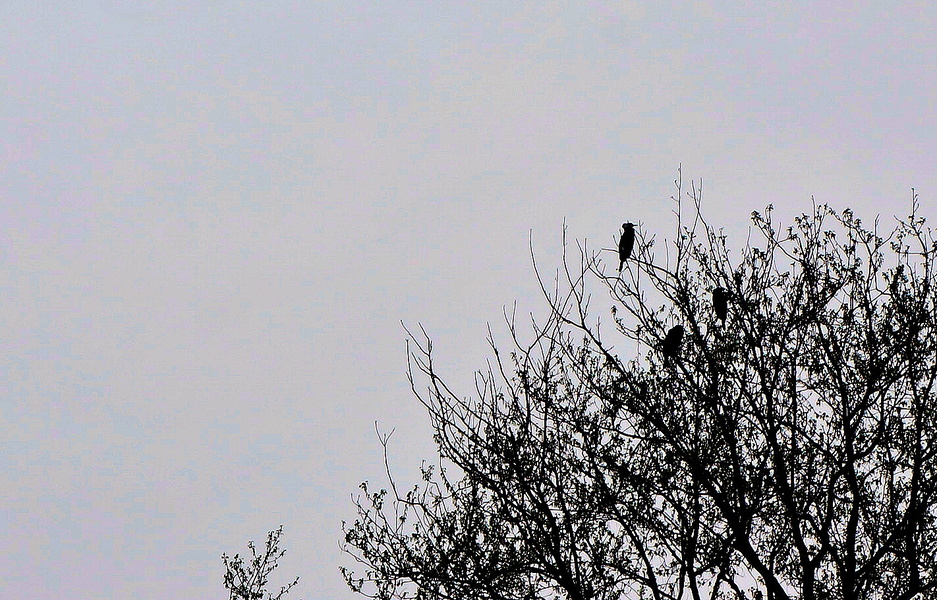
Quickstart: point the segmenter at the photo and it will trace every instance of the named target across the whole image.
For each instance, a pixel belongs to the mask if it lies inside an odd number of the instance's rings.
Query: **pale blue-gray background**
[[[501,335],[501,308],[517,299],[520,314],[543,311],[529,266],[528,231],[544,267],[555,268],[564,217],[571,236],[610,246],[622,220],[640,220],[649,231],[672,232],[670,195],[678,163],[687,178],[704,178],[708,216],[744,243],[747,213],[772,201],[784,216],[809,209],[811,196],[869,217],[907,213],[911,186],[919,190],[925,214],[935,218],[937,135],[937,10],[932,2],[815,3],[59,2],[6,0],[0,7],[0,420],[0,595],[4,598],[223,598],[220,557],[282,523],[288,552],[280,576],[302,575],[296,598],[350,598],[338,575],[340,520],[353,518],[350,497],[360,480],[382,481],[381,454],[372,423],[395,430],[390,457],[404,483],[432,450],[428,420],[407,389],[403,321],[424,324],[435,339],[441,367],[463,394],[471,393],[472,370],[484,366],[486,321]]]

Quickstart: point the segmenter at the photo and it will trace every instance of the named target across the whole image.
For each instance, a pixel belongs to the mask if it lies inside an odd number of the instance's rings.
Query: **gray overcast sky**
[[[648,231],[673,232],[670,197],[678,163],[686,179],[703,177],[707,215],[743,245],[748,212],[774,202],[782,218],[809,209],[811,196],[869,218],[907,213],[911,186],[919,190],[925,215],[935,218],[937,135],[937,5],[931,2],[518,3],[358,2],[46,2],[5,0],[0,7],[0,318],[2,322],[0,476],[0,595],[4,598],[224,598],[220,558],[283,523],[288,554],[280,575],[303,577],[292,598],[351,598],[338,573],[341,519],[353,519],[350,498],[361,479],[383,482],[380,448],[372,424],[395,430],[390,455],[403,483],[414,478],[420,458],[434,456],[428,420],[407,388],[403,321],[423,324],[435,339],[439,362],[459,390],[471,394],[472,371],[486,364],[486,321],[504,339],[500,311],[517,299],[520,314],[542,311],[527,252],[530,229],[542,266],[556,267],[564,217],[571,236],[609,247],[622,220],[640,220]]]

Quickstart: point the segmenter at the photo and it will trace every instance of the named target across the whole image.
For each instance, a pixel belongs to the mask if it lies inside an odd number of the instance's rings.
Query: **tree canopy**
[[[355,523],[345,524],[344,548],[359,565],[342,570],[351,589],[374,598],[595,599],[890,599],[937,598],[937,396],[937,301],[933,284],[937,246],[913,196],[910,214],[884,233],[877,218],[870,226],[851,212],[817,205],[784,228],[775,222],[772,209],[751,213],[752,236],[738,251],[702,216],[699,185],[684,194],[678,179],[675,208],[677,232],[659,257],[656,238],[637,224],[633,252],[619,275],[617,251],[575,244],[549,284],[534,264],[548,312],[522,329],[509,314],[510,349],[491,341],[493,356],[470,397],[450,389],[434,366],[432,343],[424,331],[411,335],[409,355],[412,388],[431,416],[440,460],[423,466],[423,481],[401,493],[391,477],[389,491],[362,484]],[[684,332],[677,352],[667,353],[668,332],[680,325]],[[724,323],[713,307],[717,287],[726,303]],[[611,312],[596,317],[593,305],[608,296]]]
[[[247,542],[251,555],[248,560],[239,554],[229,557],[226,553],[221,556],[225,567],[224,586],[229,592],[229,600],[281,600],[299,582],[299,576],[288,584],[281,587],[276,594],[268,590],[270,575],[278,568],[280,560],[287,551],[280,549],[279,544],[283,531],[282,525],[275,530],[269,531],[263,552],[259,554],[253,541]]]

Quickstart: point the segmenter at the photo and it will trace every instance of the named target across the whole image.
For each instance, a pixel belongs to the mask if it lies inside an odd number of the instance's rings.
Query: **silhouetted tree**
[[[555,284],[542,285],[551,312],[544,321],[533,320],[529,339],[507,318],[514,348],[507,353],[491,341],[495,360],[477,376],[477,395],[470,399],[448,388],[434,366],[432,346],[426,334],[411,335],[411,384],[432,418],[441,464],[423,466],[423,483],[401,493],[362,486],[357,522],[345,526],[345,548],[364,571],[342,570],[351,589],[376,598],[465,599],[700,599],[906,600],[937,597],[937,389],[937,300],[933,286],[937,248],[913,198],[911,215],[886,234],[865,226],[853,213],[819,206],[782,229],[772,220],[772,209],[751,214],[756,238],[735,257],[722,234],[703,219],[696,185],[689,194],[696,209],[688,220],[677,210],[678,232],[661,263],[642,232],[628,277],[608,276],[602,254],[579,244],[578,261],[564,260]],[[685,324],[681,358],[666,369],[657,345],[670,322]],[[706,298],[713,287],[725,287],[734,301],[725,327],[718,326]],[[611,328],[588,313],[597,288],[609,294],[614,305]]]
[[[286,551],[279,548],[279,541],[283,530],[282,525],[275,530],[268,532],[265,548],[263,554],[258,554],[254,542],[248,542],[248,547],[251,553],[250,562],[246,563],[237,553],[232,559],[223,553],[222,558],[225,568],[224,585],[230,592],[229,600],[280,600],[298,583],[299,577],[280,589],[275,595],[266,590],[270,575],[278,566],[280,558],[284,556]]]

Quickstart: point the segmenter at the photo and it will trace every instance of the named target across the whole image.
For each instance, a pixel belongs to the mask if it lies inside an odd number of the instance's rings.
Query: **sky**
[[[739,249],[746,241],[749,213],[773,203],[782,222],[810,209],[812,199],[891,225],[893,215],[907,215],[915,187],[925,216],[937,221],[937,4],[929,2],[194,2],[5,2],[0,5],[0,542],[0,596],[7,598],[227,598],[220,555],[238,552],[282,523],[286,553],[275,582],[302,577],[289,597],[353,599],[339,575],[342,520],[354,520],[353,497],[361,480],[385,486],[382,450],[374,426],[392,434],[388,458],[400,485],[416,481],[420,462],[435,456],[429,419],[409,389],[404,324],[431,334],[440,371],[461,395],[473,394],[473,372],[487,364],[487,326],[506,344],[503,309],[542,316],[546,309],[531,267],[530,246],[546,274],[559,267],[564,223],[569,239],[612,248],[621,221],[632,220],[663,238],[673,232],[673,179],[703,181],[703,212]]]

